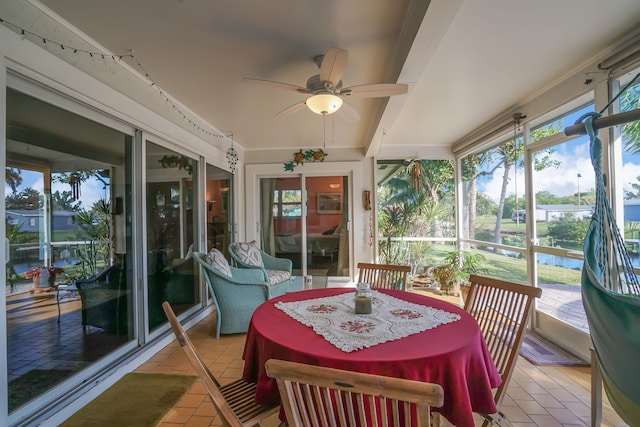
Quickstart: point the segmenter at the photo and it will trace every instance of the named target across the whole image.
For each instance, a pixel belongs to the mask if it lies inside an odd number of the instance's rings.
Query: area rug
[[[555,345],[537,334],[531,333],[527,333],[524,338],[520,351],[520,355],[533,364],[541,366],[590,366],[590,364],[574,356]]]
[[[193,376],[162,374],[131,373],[126,375],[103,393],[60,425],[66,427],[104,426],[133,427],[155,426],[179,400],[193,384],[198,377]]]
[[[51,388],[58,383],[71,376],[74,372],[73,370],[53,369],[33,369],[8,383],[8,404],[10,412],[16,409]]]

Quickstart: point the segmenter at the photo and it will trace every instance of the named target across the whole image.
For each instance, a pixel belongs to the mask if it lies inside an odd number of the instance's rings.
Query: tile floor
[[[515,427],[522,426],[552,427],[557,426],[590,426],[590,373],[588,368],[536,367],[520,357],[503,409]],[[24,334],[20,337],[15,336],[9,341],[20,346],[11,346],[13,352],[33,345],[34,337],[41,345],[43,338],[31,331],[22,331],[26,326],[40,329],[49,337],[59,339],[60,332],[73,330],[72,325],[65,326],[65,322],[70,321],[79,327],[80,305],[79,298],[62,300],[62,323],[57,322],[57,307],[52,295],[47,298],[40,295],[18,294],[7,299],[9,331]],[[241,356],[244,344],[244,335],[224,336],[217,341],[214,337],[214,321],[211,317],[202,321],[188,332],[202,356],[211,369],[222,381],[234,379],[241,375],[243,364]],[[164,426],[217,426],[221,424],[202,385],[198,381],[159,425]],[[567,322],[584,327],[584,312],[581,308],[579,287],[545,288],[539,309],[557,316],[565,316]],[[175,342],[158,353],[137,370],[143,372],[155,372],[193,374],[189,363]],[[603,427],[620,427],[625,426],[605,402]],[[68,337],[63,340],[68,350],[87,348],[83,345],[70,345]],[[33,313],[26,315],[28,310],[37,310],[38,322],[33,323]],[[24,366],[10,366],[18,376]],[[25,358],[13,358],[9,360],[18,360],[24,364]],[[27,325],[23,324],[26,316],[30,319]],[[45,357],[41,363],[51,363]],[[96,354],[87,358],[94,361]],[[275,419],[273,427],[279,422]]]
[[[590,369],[582,367],[536,367],[520,357],[506,397],[501,408],[515,427],[557,427],[590,426]],[[222,336],[219,340],[214,338],[214,321],[210,316],[190,329],[188,333],[199,352],[211,370],[222,382],[240,377],[243,366],[242,353],[245,335]],[[221,426],[220,422],[202,384],[198,381],[168,414],[158,426],[163,427],[178,427]],[[146,363],[136,370],[139,372],[194,374],[178,343],[173,342],[158,353]],[[603,427],[619,427],[626,426],[613,411],[606,401],[603,405]],[[277,416],[270,420],[267,427],[278,426]],[[475,425],[479,426],[483,423],[478,419]],[[442,425],[450,426],[445,420]]]

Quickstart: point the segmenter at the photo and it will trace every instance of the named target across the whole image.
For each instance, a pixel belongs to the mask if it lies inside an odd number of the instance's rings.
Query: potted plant
[[[48,268],[49,276],[48,282],[51,287],[55,284],[56,276],[57,276],[64,273],[64,269],[60,267],[53,267],[53,266]]]
[[[31,267],[25,274],[26,279],[31,279],[35,287],[39,287],[41,282],[42,267]]]
[[[42,266],[40,267],[32,267],[25,273],[25,277],[32,280],[35,287],[50,287],[54,285],[57,275],[64,273],[64,269],[59,267],[46,267]],[[41,283],[44,279],[44,284]]]
[[[431,273],[435,279],[440,283],[440,293],[458,295],[462,292],[463,299],[466,298],[465,291],[460,289],[468,279],[470,275],[480,273],[486,270],[484,267],[485,256],[460,249],[456,249],[448,254],[441,263],[432,269]]]

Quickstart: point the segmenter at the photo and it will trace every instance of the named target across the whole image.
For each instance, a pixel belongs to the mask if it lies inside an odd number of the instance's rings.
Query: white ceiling
[[[235,142],[248,150],[315,148],[322,145],[326,129],[326,148],[356,149],[369,155],[376,155],[381,144],[385,153],[398,153],[445,147],[565,76],[615,41],[640,25],[640,0],[548,0],[526,1],[502,0],[274,0],[270,1],[242,0],[108,0],[41,0],[41,3],[114,54],[126,54],[133,48],[135,57],[161,89],[221,133],[233,133]],[[343,77],[344,86],[373,83],[409,83],[409,93],[386,99],[346,99],[361,114],[361,121],[351,122],[330,115],[326,120],[306,109],[278,120],[273,115],[304,99],[306,95],[243,82],[242,77],[272,80],[304,86],[308,77],[319,72],[313,58],[331,47],[339,47],[349,51],[348,67]],[[183,118],[159,102],[155,110],[187,128]],[[126,80],[110,84],[124,93],[129,93]],[[133,69],[140,69],[129,59]]]

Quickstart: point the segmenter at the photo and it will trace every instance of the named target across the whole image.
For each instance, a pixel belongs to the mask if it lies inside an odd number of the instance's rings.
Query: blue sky
[[[109,197],[109,193],[105,194],[104,185],[96,179],[92,178],[81,184],[81,193],[79,199],[82,203],[81,207],[85,209],[90,209],[94,202],[101,198]],[[43,173],[21,169],[21,175],[23,179],[23,183],[18,187],[17,191],[19,192],[27,188],[33,188],[42,194],[44,186],[43,181]],[[52,182],[52,193],[58,191],[62,192],[71,190],[70,185],[58,183]],[[13,192],[10,187],[5,182],[5,194],[9,195]]]
[[[562,144],[553,147],[552,159],[560,163],[559,168],[548,168],[542,171],[534,172],[534,192],[545,191],[560,196],[572,195],[578,193],[578,186],[581,193],[587,192],[595,187],[595,175],[590,157],[590,139],[586,136],[582,136]],[[631,182],[637,182],[636,177],[640,176],[640,156],[623,153],[623,186],[624,190],[631,190]],[[478,190],[492,197],[491,198],[498,203],[502,184],[503,167],[495,171],[491,177],[478,180]],[[512,168],[507,192],[507,196],[515,194],[516,186],[518,196],[523,196],[525,192],[525,186],[524,169],[520,166],[517,171]],[[573,124],[583,114],[585,109],[565,117],[562,128]],[[607,130],[600,130],[601,134]]]

